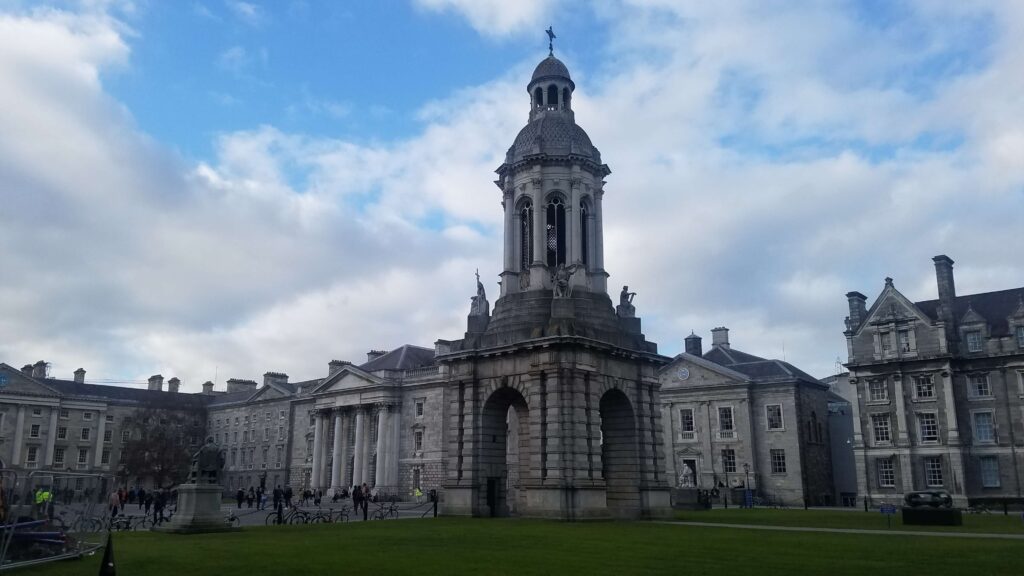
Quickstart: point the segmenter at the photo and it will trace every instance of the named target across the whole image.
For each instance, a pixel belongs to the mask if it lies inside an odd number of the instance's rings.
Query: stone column
[[[966,493],[964,474],[963,453],[960,449],[960,443],[956,407],[954,400],[952,374],[948,368],[942,372],[943,396],[943,402],[945,410],[947,427],[946,445],[952,449],[948,450],[950,467],[953,478],[953,488],[952,493],[961,495]]]
[[[18,408],[15,427],[15,435],[12,450],[12,466],[18,466],[20,463],[24,435],[23,431],[24,425],[26,406],[19,406]]]
[[[382,486],[385,479],[387,439],[387,423],[388,413],[386,405],[381,405],[378,411],[377,428],[375,479],[375,485]]]
[[[51,467],[52,467],[54,459],[55,445],[59,412],[59,407],[51,407],[50,418],[48,430],[45,465]]]
[[[364,447],[364,414],[361,406],[356,408],[355,423],[355,441],[353,467],[353,484],[358,485],[364,481],[363,463]]]
[[[321,463],[320,480],[319,485],[321,489],[325,490],[329,488],[331,469],[329,466],[329,462],[332,452],[332,445],[330,441],[331,435],[332,415],[332,411],[329,411],[324,414],[323,423],[323,440],[321,443]]]
[[[515,212],[514,193],[514,189],[510,187],[503,191],[504,221],[504,267],[505,271],[510,272],[515,270],[515,241],[514,218]]]
[[[323,443],[322,426],[322,419],[319,412],[314,412],[314,438],[312,458],[312,466],[310,478],[310,489],[317,489],[320,476],[319,472],[321,464],[321,444]]]
[[[98,429],[95,442],[94,466],[97,467],[101,466],[103,445],[103,439],[105,431],[106,420],[104,412],[98,412]]]
[[[332,452],[333,457],[330,486],[331,489],[339,489],[341,485],[342,457],[342,416],[340,411],[336,411],[334,415],[334,439]]]
[[[401,413],[400,406],[393,406],[394,412],[391,418],[391,424],[388,453],[388,484],[397,487],[399,484],[399,472],[401,421]]]
[[[893,376],[894,388],[894,399],[896,410],[898,431],[897,440],[901,482],[904,492],[913,491],[913,476],[914,472],[911,457],[912,445],[908,428],[908,420],[916,424],[916,418],[908,419],[905,406],[903,381],[904,375],[896,372]]]
[[[348,467],[349,455],[350,457],[348,440],[352,423],[351,413],[347,410],[341,412],[342,421],[341,462],[339,481],[339,486],[347,486]]]
[[[534,242],[532,260],[535,265],[546,265],[546,205],[543,204],[543,197],[542,180],[536,177],[533,181],[533,188],[534,224],[533,228],[534,236]],[[531,277],[531,285],[533,281]]]
[[[594,191],[594,209],[595,213],[594,217],[595,225],[595,250],[594,267],[599,270],[604,270],[603,233],[603,211],[602,207],[603,201],[603,189],[597,187]]]
[[[566,231],[567,245],[566,266],[571,265],[581,260],[580,252],[581,244],[581,239],[579,236],[582,229],[579,220],[581,214],[580,205],[580,190],[581,182],[579,178],[574,177],[570,179],[570,188],[567,201],[568,205],[566,209]]]

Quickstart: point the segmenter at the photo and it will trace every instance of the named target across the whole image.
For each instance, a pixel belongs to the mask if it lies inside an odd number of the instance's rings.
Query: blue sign
[[[0,374],[0,388],[2,388],[6,387],[7,383],[8,383],[6,374]]]
[[[891,504],[882,504],[879,511],[883,514],[892,515],[896,514],[897,510],[896,506]]]

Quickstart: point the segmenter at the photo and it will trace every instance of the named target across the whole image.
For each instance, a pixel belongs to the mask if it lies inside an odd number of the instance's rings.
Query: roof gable
[[[684,352],[679,354],[659,371],[661,377],[663,389],[683,388],[706,385],[733,383],[749,383],[749,379],[741,373],[698,356],[692,355]]]
[[[4,363],[0,363],[0,393],[7,394],[22,394],[34,396],[57,396],[58,392],[53,388],[34,378],[25,375],[19,370]]]
[[[312,394],[320,394],[358,389],[382,384],[386,381],[381,378],[352,365],[348,365],[326,379],[312,391]]]
[[[895,288],[891,278],[887,278],[885,286],[867,313],[865,319],[857,329],[855,334],[859,334],[866,327],[873,324],[888,323],[913,318],[932,325],[933,319]]]

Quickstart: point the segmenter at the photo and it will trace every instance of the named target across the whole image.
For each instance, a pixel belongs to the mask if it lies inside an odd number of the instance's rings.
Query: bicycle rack
[[[54,471],[33,471],[24,476],[13,470],[3,469],[0,473],[0,571],[86,555],[104,546],[106,523],[98,522],[99,531],[91,533],[64,531],[65,516],[69,511],[80,525],[82,518],[95,518],[98,503],[104,502],[113,485],[108,475]],[[41,505],[35,503],[36,489],[44,489],[50,492],[51,499]],[[54,523],[58,516],[61,527]]]

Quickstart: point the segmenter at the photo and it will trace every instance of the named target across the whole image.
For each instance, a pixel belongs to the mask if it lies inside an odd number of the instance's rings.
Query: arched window
[[[589,232],[588,221],[589,211],[585,200],[582,200],[579,207],[580,219],[580,223],[579,227],[580,233],[580,251],[582,263],[586,266],[589,266]]]
[[[534,92],[534,105],[539,108],[543,106],[543,89],[538,86]]]
[[[563,88],[562,93],[562,106],[565,110],[569,108],[570,96],[570,92],[568,88]]]
[[[553,196],[547,205],[546,222],[546,260],[548,266],[556,266],[560,264],[565,264],[565,206],[559,196]]]
[[[558,87],[552,84],[548,88],[547,96],[547,100],[546,104],[549,109],[556,109],[558,106]]]
[[[520,259],[520,270],[524,271],[528,270],[531,263],[533,251],[533,209],[532,204],[528,199],[520,205],[519,215],[520,221],[520,241],[519,243],[521,252]]]

